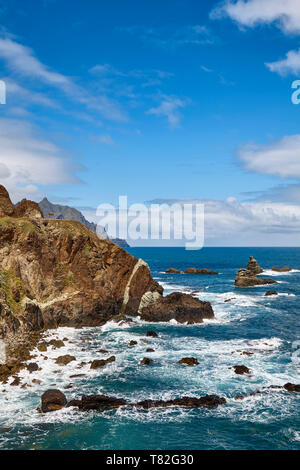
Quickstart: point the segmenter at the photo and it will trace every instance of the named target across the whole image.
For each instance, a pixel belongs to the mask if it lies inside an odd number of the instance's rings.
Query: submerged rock
[[[148,332],[147,330],[146,336],[148,337],[152,337],[157,338],[158,336],[158,335],[155,331],[151,330],[149,330]]]
[[[274,296],[278,295],[278,292],[276,290],[268,290],[265,294],[265,296],[271,296],[276,295]]]
[[[145,357],[140,361],[141,366],[142,365],[149,365],[154,362],[153,361],[153,360],[149,358]]]
[[[192,357],[185,357],[178,361],[178,364],[182,364],[190,366],[198,365],[199,363],[199,362],[196,358]]]
[[[41,398],[41,411],[45,413],[48,412],[56,411],[62,408],[67,404],[67,400],[65,395],[59,390],[55,389],[50,389],[45,392],[44,393]]]
[[[194,408],[205,406],[210,407],[215,407],[226,403],[226,399],[215,395],[207,395],[199,398],[193,397],[185,397],[172,400],[162,401],[164,400],[146,400],[139,402],[134,406],[141,408],[147,409],[155,407],[155,408],[160,407],[180,406]]]
[[[233,365],[234,372],[239,375],[248,374],[250,373],[250,371],[248,367],[244,365],[235,365],[234,367]]]
[[[215,317],[210,303],[201,301],[198,299],[190,295],[178,292],[174,292],[165,297],[163,297],[153,304],[143,309],[141,313],[141,319],[150,322],[156,321],[161,322],[167,322],[173,319],[180,323],[186,323],[190,324],[203,322],[203,319],[210,319]]]

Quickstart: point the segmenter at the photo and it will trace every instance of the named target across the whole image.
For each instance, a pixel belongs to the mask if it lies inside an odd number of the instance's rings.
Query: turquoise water
[[[63,328],[49,332],[48,336],[58,338],[68,337],[65,347],[58,350],[48,348],[47,354],[36,352],[35,362],[39,363],[41,370],[30,374],[26,370],[20,373],[21,383],[30,385],[25,388],[0,385],[0,449],[242,449],[300,449],[299,395],[278,391],[270,391],[239,401],[232,400],[235,395],[253,391],[264,386],[281,385],[287,382],[299,383],[299,361],[292,346],[299,339],[300,248],[206,248],[200,251],[188,251],[178,248],[136,248],[129,251],[148,262],[154,278],[163,284],[166,294],[173,291],[191,292],[197,290],[200,299],[211,301],[215,314],[215,320],[192,326],[172,324],[147,324],[137,320],[132,326],[109,323],[103,327],[79,329]],[[149,399],[166,399],[189,395],[217,394],[226,397],[228,403],[215,409],[199,409],[191,410],[180,408],[156,409],[147,411],[123,408],[111,411],[83,413],[71,408],[44,415],[35,412],[44,390],[55,387],[64,391],[68,399],[77,398],[84,394],[102,393],[122,397],[130,401]],[[245,289],[234,288],[236,270],[247,265],[249,255],[256,257],[259,263],[279,283],[274,287],[281,295],[274,297],[264,297],[268,286]],[[220,271],[220,276],[167,275],[163,272],[171,266],[183,270],[191,265]],[[88,363],[80,368],[80,364],[102,356],[96,352],[99,348],[106,349],[116,356],[116,362],[100,370],[91,371]],[[200,363],[197,367],[189,368],[177,365],[177,361],[184,356],[196,356]],[[63,354],[73,354],[77,360],[64,367],[58,366],[52,359]],[[148,367],[139,366],[139,362],[146,354],[146,347],[154,347],[155,353],[150,354],[155,363]],[[230,367],[241,363],[249,367],[252,373],[248,376],[237,376]],[[273,265],[293,267],[293,272],[278,274],[268,271]],[[148,329],[156,329],[160,338],[147,338],[151,345],[140,341]],[[138,345],[132,349],[127,345],[131,339],[138,341]],[[70,375],[85,372],[85,376],[71,379]],[[241,355],[239,351],[253,352],[251,356]],[[32,383],[33,379],[41,380],[41,384]],[[73,388],[63,389],[71,383]]]

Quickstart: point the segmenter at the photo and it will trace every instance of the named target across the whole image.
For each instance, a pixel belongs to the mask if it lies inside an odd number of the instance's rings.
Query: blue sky
[[[266,244],[266,235],[270,244],[299,245],[300,187],[300,107],[291,103],[291,83],[300,77],[300,6],[298,0],[201,1],[197,0],[98,0],[60,0],[0,0],[0,77],[7,85],[7,105],[0,105],[0,180],[11,192],[14,202],[23,197],[39,200],[46,194],[50,200],[84,208],[86,214],[93,218],[92,208],[103,202],[116,203],[119,195],[128,195],[129,202],[160,200],[205,199],[211,220],[208,224],[208,244]]]

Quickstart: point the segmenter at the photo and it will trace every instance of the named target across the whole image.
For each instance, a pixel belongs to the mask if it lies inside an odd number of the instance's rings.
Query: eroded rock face
[[[263,272],[263,270],[258,264],[256,259],[252,256],[251,257],[250,255],[248,264],[246,268],[254,274],[259,274]]]
[[[210,302],[203,302],[187,294],[179,293],[175,292],[163,297],[151,305],[142,309],[141,314],[141,318],[146,321],[150,321],[167,322],[174,319],[180,323],[184,323],[187,322],[188,324],[199,323],[203,322],[203,319],[207,319],[214,318],[214,314]]]
[[[262,269],[257,262],[251,255],[248,264],[247,269],[240,268],[235,279],[235,285],[238,287],[249,287],[258,285],[273,284],[277,282],[273,279],[267,278],[260,278],[256,275],[264,271]]]
[[[20,202],[15,206],[12,203],[9,194],[4,186],[0,185],[0,217],[16,217],[14,218],[22,217],[26,217],[35,219],[36,218],[42,218],[43,216],[38,204],[32,201],[29,201],[25,199]]]
[[[56,411],[62,408],[67,404],[67,400],[65,395],[59,390],[53,389],[49,389],[42,395],[41,400],[41,411],[45,413],[47,412]]]

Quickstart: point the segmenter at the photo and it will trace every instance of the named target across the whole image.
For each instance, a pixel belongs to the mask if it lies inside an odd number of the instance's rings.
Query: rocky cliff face
[[[201,322],[203,318],[211,318],[213,314],[210,304],[206,305],[188,295],[169,296],[165,302],[161,302],[163,288],[152,279],[148,265],[143,260],[135,258],[114,243],[98,237],[96,233],[81,223],[67,220],[59,220],[43,219],[37,205],[28,201],[23,201],[14,207],[5,188],[1,187],[0,198],[0,282],[0,338],[4,339],[9,349],[15,353],[16,349],[30,344],[30,338],[36,339],[41,330],[63,326],[92,326],[101,325],[111,319],[126,315],[135,316],[141,314],[149,321],[169,321],[170,317],[183,321]]]

